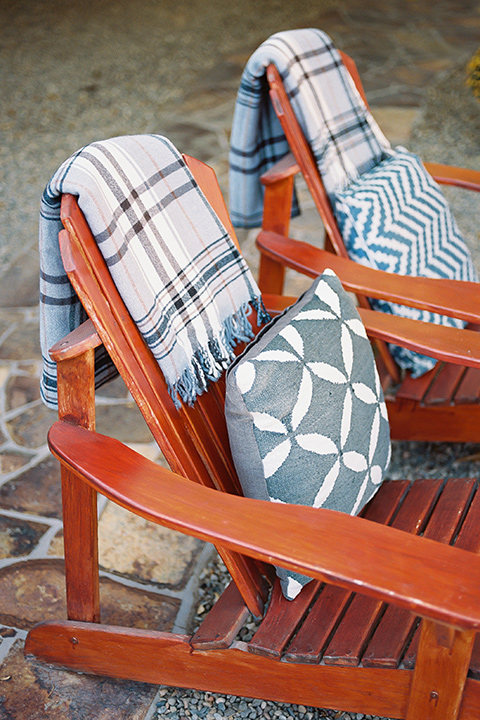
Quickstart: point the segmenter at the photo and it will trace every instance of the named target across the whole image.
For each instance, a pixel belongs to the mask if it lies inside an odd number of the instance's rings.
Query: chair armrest
[[[49,353],[52,360],[56,362],[77,357],[86,351],[101,346],[102,342],[95,329],[92,321],[89,319],[51,347]]]
[[[268,186],[285,179],[294,176],[300,172],[300,168],[291,152],[289,152],[261,175],[260,180],[264,186]]]
[[[480,171],[452,166],[438,163],[428,162],[424,163],[427,170],[432,176],[437,183],[449,185],[475,191],[480,191]]]
[[[367,267],[347,258],[340,257],[322,249],[317,248],[308,243],[288,238],[272,232],[262,231],[257,238],[257,245],[262,253],[284,265],[310,277],[315,278],[327,268],[331,268],[337,275],[346,289],[357,294],[440,313],[474,323],[480,323],[480,284],[476,283],[451,280],[404,276]]]
[[[153,463],[118,441],[64,422],[57,422],[50,428],[49,443],[53,454],[78,476],[107,497],[148,520],[267,562],[277,564],[339,586],[399,605],[426,617],[461,628],[480,629],[480,557],[472,553],[341,513],[295,505],[284,505],[234,496],[203,487]]]
[[[480,333],[473,330],[448,327],[397,316],[368,309],[357,308],[369,338],[380,340],[410,349],[446,362],[480,368]],[[266,309],[273,316],[279,315],[296,301],[295,297],[264,294],[263,298]]]
[[[471,367],[480,368],[480,333],[471,329],[462,329],[406,318],[368,309],[357,308],[369,338],[376,339],[404,347],[444,362]]]

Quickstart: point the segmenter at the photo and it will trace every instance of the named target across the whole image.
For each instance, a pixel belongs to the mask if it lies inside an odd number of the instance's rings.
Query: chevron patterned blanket
[[[328,193],[342,188],[390,154],[390,145],[365,105],[330,38],[322,31],[315,29],[302,29],[277,33],[265,41],[253,54],[245,67],[237,97],[232,127],[230,151],[230,212],[233,223],[238,226],[253,227],[261,225],[263,198],[260,175],[289,151],[283,131],[270,102],[265,74],[267,65],[274,62],[281,75],[294,110],[311,148],[323,178]]]
[[[248,314],[252,303],[257,308],[260,322],[266,320],[255,281],[240,253],[198,186],[180,154],[169,141],[158,135],[139,135],[114,138],[88,145],[69,158],[54,175],[43,193],[40,216],[40,315],[41,343],[44,367],[41,383],[42,398],[49,407],[57,406],[56,366],[49,358],[48,349],[85,319],[85,314],[64,270],[59,250],[58,234],[61,229],[60,200],[62,192],[76,195],[120,294],[162,370],[173,398],[191,403],[205,388],[208,381],[217,379],[231,360],[235,342],[253,337]],[[98,383],[112,374],[107,362],[98,364]]]

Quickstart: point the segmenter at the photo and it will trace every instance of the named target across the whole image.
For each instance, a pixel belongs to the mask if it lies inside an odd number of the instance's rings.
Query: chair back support
[[[285,89],[279,71],[273,63],[267,67],[267,78],[269,85],[269,92],[272,103],[292,153],[298,165],[316,205],[320,210],[328,241],[339,256],[348,257],[347,251],[336,221],[330,201],[327,194],[316,162],[312,152],[298,121]],[[352,76],[362,99],[366,102],[365,95],[354,61],[343,53],[340,53],[348,71]],[[368,303],[362,305],[368,307]]]
[[[239,494],[241,490],[231,456],[224,414],[224,379],[212,384],[208,391],[198,398],[193,407],[182,406],[178,411],[169,393],[162,372],[120,297],[84,216],[73,196],[63,195],[61,211],[65,230],[60,233],[60,246],[65,267],[73,286],[104,345],[131,393],[172,470],[184,476],[224,492]],[[256,615],[261,615],[267,587],[264,576],[255,562],[245,556],[218,548],[237,586],[250,610]],[[214,172],[198,161],[185,157],[187,163],[207,198],[235,240],[235,235],[228,216]],[[264,574],[269,575],[268,569],[263,568]]]
[[[349,257],[335,217],[316,162],[310,147],[301,128],[284,87],[281,77],[275,65],[271,63],[267,68],[267,77],[271,101],[283,130],[291,151],[298,165],[322,219],[325,229],[325,243],[326,249],[332,250],[341,257]],[[398,371],[387,345],[379,340],[375,343],[379,356],[381,366],[390,377],[398,382]],[[368,108],[368,104],[354,60],[340,50],[340,55],[358,90]],[[357,295],[360,307],[369,308],[370,304],[366,297]],[[263,226],[265,230],[275,229]]]

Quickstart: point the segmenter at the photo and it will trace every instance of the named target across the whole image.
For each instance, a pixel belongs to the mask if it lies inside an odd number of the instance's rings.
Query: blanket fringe
[[[235,356],[234,349],[239,342],[248,342],[255,336],[249,318],[253,307],[257,313],[257,321],[259,325],[269,322],[271,318],[266,310],[261,298],[253,297],[250,303],[246,303],[235,313],[226,319],[221,332],[219,336],[211,339],[208,344],[208,348],[201,348],[195,354],[190,363],[176,383],[169,387],[169,392],[175,405],[179,409],[182,402],[192,406],[197,398],[208,388],[209,383],[218,380],[233,360]]]

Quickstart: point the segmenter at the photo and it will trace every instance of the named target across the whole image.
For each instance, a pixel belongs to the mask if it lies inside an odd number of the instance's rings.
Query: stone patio
[[[84,676],[40,666],[23,658],[23,640],[28,629],[41,620],[65,617],[65,603],[59,467],[46,447],[46,432],[56,417],[39,399],[38,284],[37,217],[39,197],[50,175],[70,153],[91,140],[122,133],[159,132],[168,136],[181,150],[212,164],[227,194],[227,158],[229,131],[240,73],[249,55],[263,39],[276,30],[309,25],[324,29],[356,59],[374,114],[391,141],[435,155],[425,158],[448,162],[462,144],[458,122],[451,142],[434,142],[424,127],[435,124],[435,93],[472,109],[471,123],[479,122],[464,88],[449,90],[452,79],[460,83],[460,66],[477,49],[480,29],[480,5],[475,0],[426,2],[398,0],[391,2],[348,0],[315,2],[266,3],[259,14],[259,3],[217,4],[169,2],[130,3],[120,0],[82,5],[27,1],[3,3],[0,9],[0,54],[6,70],[0,77],[1,114],[0,127],[0,471],[0,720],[41,720],[149,720],[156,713],[157,688],[142,684]],[[187,630],[195,607],[197,580],[213,550],[207,545],[144,522],[104,500],[99,502],[102,611],[106,622],[139,627]],[[164,462],[120,379],[100,392],[98,403],[98,430],[115,436],[158,462]],[[292,235],[321,243],[321,226],[306,192],[299,188],[304,214],[294,221]],[[471,132],[464,152],[473,166],[480,167],[479,135]],[[239,232],[242,247],[254,270],[257,262],[253,232]],[[476,222],[467,227],[478,261],[479,234]],[[306,283],[291,276],[290,293],[299,292]]]

